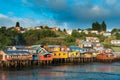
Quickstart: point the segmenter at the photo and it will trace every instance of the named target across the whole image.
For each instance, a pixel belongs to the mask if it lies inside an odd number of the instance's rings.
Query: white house
[[[103,36],[107,37],[112,35],[111,34],[110,32],[105,32],[107,33],[103,33]]]
[[[98,34],[100,33],[96,30],[91,30],[90,33],[97,34]]]
[[[88,34],[90,32],[87,30],[82,31],[86,34]]]
[[[72,30],[66,30],[67,34],[71,35],[72,34]]]
[[[95,42],[93,43],[99,42],[99,39],[96,37],[86,37],[86,41],[89,42]]]
[[[120,45],[120,40],[111,40],[111,44],[114,45]]]

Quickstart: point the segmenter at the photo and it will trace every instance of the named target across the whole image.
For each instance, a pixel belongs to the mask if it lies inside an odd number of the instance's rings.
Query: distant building
[[[77,45],[81,48],[93,48],[93,43],[86,41],[82,41]]]
[[[78,30],[79,33],[83,32],[81,31],[83,30]]]
[[[86,41],[89,42],[95,42],[93,43],[99,42],[99,39],[96,37],[86,37]]]
[[[101,31],[100,34],[104,34],[105,32],[106,31]]]
[[[82,31],[86,34],[88,34],[90,32],[87,30]]]
[[[54,27],[49,29],[52,31],[58,31],[60,29],[58,27]]]
[[[40,30],[42,28],[40,26],[36,26],[35,29],[36,30]]]
[[[112,35],[111,34],[110,32],[105,32],[107,33],[103,33],[103,36],[107,37]]]
[[[111,44],[113,45],[120,46],[120,40],[111,40]]]
[[[97,34],[98,34],[100,33],[96,30],[91,30],[90,33]]]
[[[99,43],[94,43],[93,49],[97,50],[97,51],[104,48],[103,44]]]
[[[21,27],[20,26],[19,22],[16,22],[16,25],[14,29],[23,33],[24,31],[25,30]]]
[[[66,33],[70,35],[72,34],[72,30],[66,30]]]

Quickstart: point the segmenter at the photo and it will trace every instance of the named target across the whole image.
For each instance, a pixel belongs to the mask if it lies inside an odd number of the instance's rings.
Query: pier
[[[61,59],[63,58],[59,59],[53,59],[53,61],[49,61],[45,60],[47,61],[33,60],[14,60],[4,61],[0,61],[0,68],[9,69],[15,69],[20,68],[18,69],[22,68],[26,68],[25,67],[27,68],[30,67],[34,67],[38,66],[36,67],[45,66],[51,65],[62,64],[78,64],[87,63],[85,64],[90,63],[98,62],[103,63],[109,63],[117,61],[119,61],[120,59],[108,60],[103,59],[105,60],[98,60],[94,57],[90,58],[69,58],[63,59],[65,58]]]

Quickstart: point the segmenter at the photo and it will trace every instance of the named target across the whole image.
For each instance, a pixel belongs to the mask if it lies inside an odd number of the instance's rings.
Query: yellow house
[[[52,53],[53,54],[53,58],[68,58],[68,52],[57,51]]]
[[[73,52],[69,52],[69,57],[80,57],[80,52],[76,51],[71,51]]]

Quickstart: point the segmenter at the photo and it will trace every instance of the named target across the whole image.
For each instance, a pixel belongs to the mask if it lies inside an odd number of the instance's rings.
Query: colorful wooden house
[[[103,49],[99,50],[100,55],[101,54],[108,53],[112,53],[114,51],[111,49]]]
[[[69,53],[69,57],[80,57],[80,53],[81,53],[83,49],[79,47],[75,46],[70,46],[71,51]]]
[[[52,61],[53,59],[53,58],[52,54],[48,52],[43,48],[39,47],[36,52],[38,54],[39,58],[39,60],[44,61]]]
[[[112,52],[114,56],[115,59],[119,59],[120,57],[120,52]]]
[[[97,60],[113,60],[114,59],[114,55],[111,53],[106,53],[102,54],[98,54],[96,57]]]
[[[60,45],[45,45],[44,48],[45,49],[50,52],[59,51],[60,51]]]
[[[89,49],[93,49],[93,45],[95,45],[91,42],[84,41],[80,42],[78,46],[81,48],[83,48],[87,50],[88,52]]]
[[[68,54],[70,58],[73,58],[80,57],[80,52],[76,51],[71,51],[73,52],[69,52]]]
[[[32,60],[32,54],[28,53],[30,52],[24,51],[0,51],[0,60],[6,61],[7,60]]]
[[[94,43],[93,49],[97,50],[97,51],[104,48],[103,44],[99,43]]]
[[[110,60],[114,59],[114,57],[112,49],[102,49],[101,51],[100,49],[98,56],[97,54],[96,59],[101,60]]]
[[[56,51],[58,52],[53,52],[52,54],[54,59],[55,58],[60,59],[60,58],[64,59],[68,58],[68,52],[60,51]]]
[[[96,37],[86,37],[86,41],[89,42],[97,43],[96,42],[98,43],[99,41],[100,40]]]
[[[85,52],[83,57],[86,58],[92,58],[93,57],[91,52]]]

